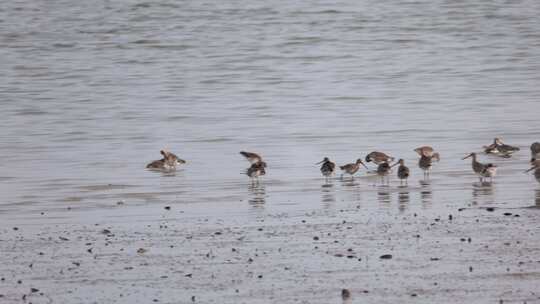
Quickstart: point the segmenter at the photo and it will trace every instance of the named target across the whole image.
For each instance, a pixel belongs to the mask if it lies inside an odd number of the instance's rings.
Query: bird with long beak
[[[512,146],[510,145],[504,144],[500,138],[494,138],[494,140],[492,144],[488,146],[484,146],[484,152],[487,154],[492,154],[504,157],[510,157],[512,153],[513,153],[520,150],[519,147]]]
[[[418,166],[423,170],[424,174],[424,179],[429,178],[429,177],[431,170],[433,161],[440,161],[440,157],[439,153],[435,152],[433,148],[429,146],[421,146],[423,147],[416,148],[414,151],[418,153],[420,156],[419,163],[418,161]]]
[[[379,165],[380,164],[386,162],[392,162],[394,159],[394,157],[392,157],[382,152],[377,151],[373,151],[366,156],[365,159],[366,162],[370,162],[373,161],[374,163]]]
[[[318,166],[318,164],[322,164],[320,168],[320,170],[323,176],[324,176],[327,182],[334,172],[335,168],[335,163],[331,162],[328,157],[324,157],[324,159],[320,162],[316,163]]]
[[[377,168],[377,176],[378,174],[381,178],[381,183],[384,184],[384,180],[386,176],[387,180],[387,184],[389,184],[389,178],[388,176],[391,171],[392,170],[390,169],[400,163],[399,162],[395,163],[396,164],[391,165],[387,162],[383,162],[379,164]]]
[[[400,179],[400,183],[402,186],[404,179],[405,181],[405,183],[408,184],[408,178],[410,174],[410,171],[408,167],[404,165],[404,160],[402,159],[401,158],[398,162],[399,165],[397,173],[397,177]]]
[[[535,159],[540,159],[540,142],[535,142],[530,146],[531,154],[531,158],[537,160]]]
[[[470,153],[470,154],[463,158],[463,160],[472,157],[472,168],[475,174],[479,175],[480,182],[483,182],[484,177],[485,178],[490,178],[490,182],[492,179],[496,174],[497,168],[497,166],[491,163],[484,164],[477,161],[477,157],[476,153]]]
[[[533,158],[530,163],[532,167],[524,172],[527,173],[533,170],[534,170],[534,175],[537,181],[540,183],[540,159],[536,160],[538,159]]]
[[[368,169],[366,165],[363,163],[361,159],[357,159],[355,163],[350,163],[339,167],[344,173],[343,172],[341,176],[343,179],[343,174],[346,173],[350,175],[352,180],[353,178],[354,180],[354,174],[359,170],[360,166],[361,165]]]
[[[166,150],[161,150],[160,153],[163,157],[162,159],[153,161],[151,163],[147,164],[146,168],[151,170],[166,171],[174,171],[178,165],[184,164],[187,162],[184,160],[179,158],[179,157],[172,153]]]

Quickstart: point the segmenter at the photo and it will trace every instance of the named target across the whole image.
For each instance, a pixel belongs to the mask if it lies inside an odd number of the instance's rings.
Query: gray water
[[[113,208],[120,201],[135,208],[130,212],[142,214],[150,207],[161,204],[188,206],[203,215],[225,212],[260,216],[266,213],[297,212],[321,208],[338,209],[340,203],[356,203],[360,208],[437,209],[452,201],[465,205],[493,205],[511,208],[535,205],[538,185],[532,176],[521,173],[528,167],[529,144],[540,139],[537,125],[540,106],[540,5],[539,1],[312,1],[308,2],[278,1],[20,1],[4,1],[0,6],[0,158],[0,210],[3,222],[38,217],[40,213],[73,209],[81,213],[59,212],[60,221],[94,219],[98,216],[126,214]],[[327,156],[339,164],[351,162],[376,149],[404,159],[414,172],[407,187],[399,187],[395,177],[389,187],[373,186],[372,179],[361,177],[352,183],[335,180],[326,188],[315,163]],[[491,185],[481,185],[472,173],[469,160],[460,160],[467,152],[478,151],[496,136],[523,149],[509,160],[481,155],[481,160],[499,164],[499,175]],[[145,171],[146,162],[160,158],[159,149],[168,148],[189,162],[173,175]],[[441,162],[435,165],[430,183],[422,184],[414,147],[430,144],[443,155]],[[256,187],[242,173],[249,164],[237,153],[242,150],[262,153],[269,166],[266,175]]]

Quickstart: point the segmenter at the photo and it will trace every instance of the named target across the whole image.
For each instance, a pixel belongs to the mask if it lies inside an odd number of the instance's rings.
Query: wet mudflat
[[[21,219],[13,218],[0,232],[0,249],[5,262],[0,265],[0,294],[4,303],[75,303],[341,303],[340,289],[347,288],[352,292],[352,303],[499,303],[540,303],[538,284],[540,278],[540,249],[538,245],[540,210],[536,205],[511,208],[496,204],[446,203],[433,208],[409,198],[424,195],[419,190],[397,187],[367,187],[362,196],[376,195],[381,199],[373,206],[351,201],[332,201],[301,210],[293,209],[287,212],[276,212],[265,209],[265,195],[259,197],[262,185],[251,188],[254,200],[231,203],[134,205],[128,203],[111,203],[107,211],[78,209],[62,210],[28,216],[25,224],[17,225]],[[335,181],[332,188],[345,186]]]

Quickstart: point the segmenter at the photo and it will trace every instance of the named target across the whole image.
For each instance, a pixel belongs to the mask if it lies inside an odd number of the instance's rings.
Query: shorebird
[[[256,153],[250,152],[241,151],[240,154],[244,156],[251,164],[254,164],[262,161],[262,157]]]
[[[531,168],[524,172],[526,172],[526,173],[531,171],[534,170],[534,175],[537,181],[540,182],[540,160],[537,160],[533,158],[531,161]]]
[[[324,157],[324,159],[320,162],[315,164],[322,164],[320,168],[320,170],[322,174],[326,179],[328,182],[329,177],[333,174],[335,168],[335,164],[334,163],[330,161],[328,157]]]
[[[531,158],[534,159],[540,159],[540,142],[535,142],[530,146],[531,154]]]
[[[418,161],[418,166],[423,170],[424,174],[424,179],[425,179],[430,176],[430,172],[432,165],[433,160],[434,160],[438,162],[440,160],[440,156],[439,153],[435,152],[433,148],[429,146],[424,146],[414,149],[414,151],[418,153],[420,156],[419,163]]]
[[[163,156],[162,160],[157,160],[153,161],[145,167],[152,170],[171,171],[175,170],[177,165],[183,164],[187,162],[186,161],[179,158],[174,154],[165,150],[161,150],[160,152]]]
[[[267,167],[266,163],[262,160],[262,157],[258,154],[257,153],[241,151],[242,152],[238,152],[247,159],[251,164],[251,165],[246,171],[246,175],[247,175],[251,178],[252,182],[252,183],[256,180],[258,184],[259,179],[258,178],[258,177],[266,174],[265,168]]]
[[[350,177],[354,180],[354,176],[353,175],[359,170],[360,164],[364,166],[367,170],[368,169],[366,165],[363,163],[361,159],[356,159],[358,160],[354,163],[350,163],[343,166],[340,166],[340,169],[345,172],[340,176],[343,177],[343,174],[346,173],[352,176]]]
[[[492,144],[488,146],[484,146],[484,152],[487,154],[493,154],[498,155],[504,157],[510,157],[512,153],[521,150],[517,147],[508,145],[503,143],[501,139],[499,138],[494,138],[494,140]]]
[[[387,182],[389,185],[389,178],[388,176],[390,172],[392,167],[398,164],[398,163],[395,164],[391,166],[388,162],[383,162],[379,164],[377,170],[377,176],[378,174],[381,178],[381,183],[384,184],[384,178],[387,177]]]
[[[365,159],[366,162],[370,162],[372,161],[376,164],[380,164],[386,162],[390,162],[394,160],[394,157],[392,157],[382,152],[374,151],[373,151],[366,156]]]
[[[404,183],[403,182],[404,179],[405,181],[405,183],[408,184],[408,181],[407,180],[410,174],[410,171],[408,167],[404,165],[404,160],[402,159],[401,158],[398,162],[399,166],[398,168],[397,175],[400,180],[400,184]]]
[[[484,178],[490,178],[490,182],[492,179],[496,174],[497,168],[497,166],[491,163],[483,164],[477,161],[476,156],[477,158],[476,153],[470,153],[470,154],[463,158],[463,160],[472,157],[472,168],[475,173],[479,176],[480,180],[482,183]]]
[[[258,183],[259,180],[258,177],[266,174],[265,167],[266,169],[266,163],[262,160],[252,164],[246,171],[246,175],[247,175],[251,178],[252,182],[256,181]]]

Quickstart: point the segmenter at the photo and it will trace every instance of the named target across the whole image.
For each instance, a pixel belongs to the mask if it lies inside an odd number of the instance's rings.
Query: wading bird
[[[520,150],[519,147],[511,146],[503,143],[501,139],[499,138],[494,138],[494,140],[492,144],[488,146],[484,146],[484,152],[487,154],[493,154],[504,157],[510,157],[512,153],[513,153]]]
[[[419,163],[418,161],[418,166],[423,170],[424,174],[424,179],[428,178],[430,174],[432,166],[432,164],[434,160],[438,162],[440,159],[439,153],[435,152],[433,148],[429,146],[425,146],[417,148],[413,151],[417,152],[420,156]]]
[[[186,163],[186,161],[179,158],[174,154],[165,150],[161,150],[160,153],[161,153],[163,157],[162,159],[153,161],[146,166],[146,168],[153,170],[167,171],[171,171],[175,170],[177,165],[184,164]]]
[[[490,182],[492,179],[496,174],[497,168],[497,166],[491,163],[483,164],[477,161],[477,157],[476,153],[470,153],[470,154],[463,158],[463,160],[472,157],[472,168],[475,174],[479,175],[480,182],[483,182],[484,177],[485,178],[490,178]]]
[[[251,164],[251,165],[246,171],[246,175],[248,175],[251,179],[251,180],[253,184],[255,180],[258,184],[259,180],[258,177],[266,174],[265,168],[267,167],[266,163],[262,160],[262,157],[258,154],[257,153],[241,151],[242,152],[238,152],[247,159]]]
[[[373,151],[366,156],[365,159],[366,162],[370,162],[373,161],[374,163],[379,165],[379,164],[387,162],[390,162],[394,160],[394,157],[392,157],[382,152],[374,151]]]
[[[398,162],[399,166],[398,168],[397,175],[400,180],[400,184],[404,183],[403,182],[404,179],[405,181],[405,183],[408,184],[408,181],[407,181],[410,174],[410,171],[408,167],[404,165],[404,160],[402,159],[401,158]]]
[[[315,164],[322,164],[320,168],[320,170],[323,176],[325,177],[326,181],[328,181],[330,176],[334,173],[335,168],[335,164],[334,163],[330,161],[328,157],[324,157],[324,159],[320,162]]]
[[[266,163],[262,160],[252,164],[246,171],[246,175],[248,175],[251,179],[251,180],[253,184],[256,180],[257,184],[259,181],[258,177],[266,174],[265,167],[266,169]]]
[[[389,178],[388,176],[391,171],[391,168],[400,163],[395,163],[395,164],[391,166],[388,162],[383,162],[379,164],[377,170],[377,176],[378,174],[381,178],[381,183],[384,184],[384,180],[386,176],[387,179],[387,184],[389,184]]]
[[[346,173],[352,176],[350,177],[354,180],[354,176],[353,176],[359,169],[360,165],[362,165],[367,169],[368,169],[366,165],[363,163],[361,159],[356,159],[358,160],[354,163],[350,163],[340,167],[341,170],[345,172],[340,176],[343,178],[343,174]]]

